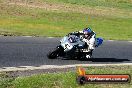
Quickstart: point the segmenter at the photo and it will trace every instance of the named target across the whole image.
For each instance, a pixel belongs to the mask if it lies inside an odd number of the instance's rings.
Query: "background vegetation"
[[[132,40],[132,24],[131,26],[132,20],[132,10],[131,12],[132,6],[132,1],[130,0],[18,0],[4,0],[6,1],[0,0],[0,35],[11,36],[20,36],[24,35],[39,36],[51,36],[58,37],[63,36],[70,32],[81,30],[86,27],[91,27],[97,34],[97,36],[101,36],[105,39],[126,40]]]

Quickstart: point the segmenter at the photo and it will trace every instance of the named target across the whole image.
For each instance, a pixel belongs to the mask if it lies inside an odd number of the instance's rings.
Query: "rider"
[[[74,34],[78,36],[82,39],[82,41],[86,42],[86,43],[88,47],[85,49],[84,48],[84,52],[91,52],[87,54],[86,53],[86,58],[91,58],[92,56],[92,52],[95,48],[95,43],[96,35],[94,31],[92,31],[92,29],[88,27],[89,28],[85,28],[81,31],[71,33]],[[81,35],[82,35],[82,36],[81,37]]]

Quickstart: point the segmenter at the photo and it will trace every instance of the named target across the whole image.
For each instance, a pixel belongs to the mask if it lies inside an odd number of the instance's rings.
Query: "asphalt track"
[[[111,41],[105,40],[102,46],[101,46],[97,48],[96,49],[93,54],[94,58],[95,59],[85,61],[75,60],[71,60],[63,58],[55,59],[52,60],[47,58],[46,54],[51,50],[56,47],[59,43],[60,38],[54,38],[36,37],[7,37],[1,36],[0,39],[0,68],[9,67],[14,67],[27,66],[31,66],[38,67],[42,65],[55,65],[60,66],[64,65],[83,64],[106,64],[125,63],[132,63],[132,42],[128,41]]]

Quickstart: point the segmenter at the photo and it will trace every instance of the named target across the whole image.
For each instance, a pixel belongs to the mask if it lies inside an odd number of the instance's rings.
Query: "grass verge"
[[[128,84],[130,83],[122,84],[86,84],[82,86],[81,86],[76,83],[76,79],[77,75],[76,72],[72,71],[64,73],[51,73],[47,74],[35,75],[28,77],[21,77],[10,79],[11,80],[0,80],[0,84],[1,88],[106,88],[107,85],[107,88],[132,88],[132,83]],[[130,74],[132,77],[132,66],[105,66],[103,67],[86,67],[86,70],[88,74]],[[10,76],[6,76],[6,77],[6,79],[10,78],[8,77]],[[3,76],[0,76],[1,78],[5,76],[1,75]]]
[[[54,4],[52,0],[51,1],[51,6],[50,6],[46,8],[45,7],[47,4],[44,6],[42,6],[43,8],[31,6],[30,8],[28,5],[20,6],[22,5],[10,5],[6,3],[0,5],[0,31],[0,35],[8,35],[19,36],[23,35],[38,36],[49,36],[58,37],[63,36],[70,32],[81,30],[84,28],[89,26],[90,27],[97,33],[97,36],[100,36],[104,38],[105,39],[124,40],[132,40],[132,24],[131,26],[132,20],[132,14],[130,11],[126,10],[112,10],[112,12],[109,12],[109,9],[105,8],[105,10],[96,8],[92,9],[93,8],[86,8],[88,7],[84,5],[85,9],[81,10],[80,8],[79,12],[76,8],[78,8],[81,6],[76,4],[75,5],[75,6],[68,5],[68,7],[63,10],[63,5],[57,5],[58,7],[57,9],[53,9],[52,6],[54,6]]]

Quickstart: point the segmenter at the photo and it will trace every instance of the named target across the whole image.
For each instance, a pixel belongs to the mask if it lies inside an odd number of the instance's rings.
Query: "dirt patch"
[[[80,13],[92,15],[103,16],[108,16],[123,17],[132,17],[132,12],[130,12],[123,10],[115,8],[111,8],[97,7],[89,7],[77,5],[64,4],[52,3],[44,2],[40,2],[37,0],[38,1],[33,1],[19,0],[15,1],[17,0],[10,0],[6,3],[8,3],[8,5],[15,5],[31,8],[37,8],[44,9],[48,11],[52,11],[67,12],[71,12]]]
[[[76,69],[74,68],[55,68],[53,69],[40,69],[32,70],[18,71],[13,71],[3,72],[6,73],[7,76],[10,77],[16,77],[14,78],[19,77],[32,76],[33,75],[42,74],[53,73],[57,73],[64,72],[62,73],[72,71],[76,71]]]

